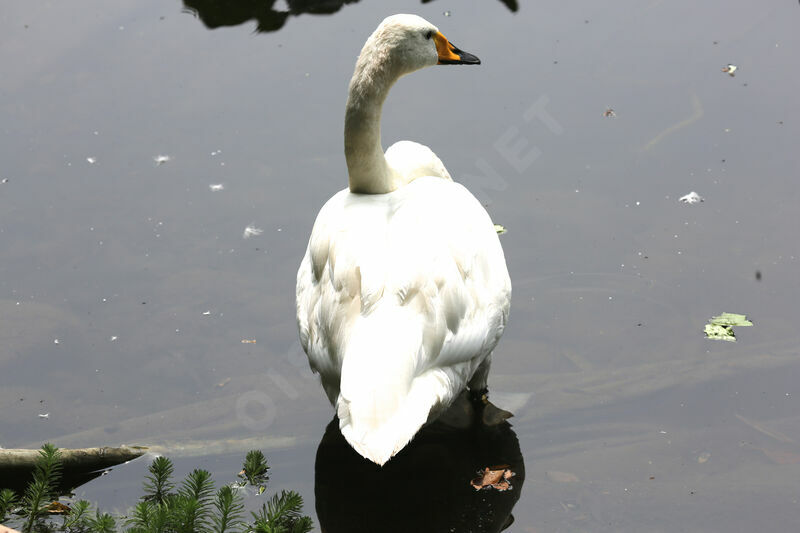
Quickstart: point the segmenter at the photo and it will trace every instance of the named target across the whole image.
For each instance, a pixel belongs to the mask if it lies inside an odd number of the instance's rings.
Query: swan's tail
[[[381,466],[405,446],[428,419],[431,408],[439,402],[447,389],[446,372],[430,371],[420,374],[419,363],[424,355],[423,330],[419,317],[413,318],[407,315],[408,308],[377,308],[370,315],[359,317],[350,337],[344,358],[341,377],[341,388],[336,407],[342,434],[356,451]]]

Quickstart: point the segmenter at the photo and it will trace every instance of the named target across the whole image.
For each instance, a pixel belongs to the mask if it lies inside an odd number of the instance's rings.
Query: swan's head
[[[406,14],[398,14],[386,18],[369,38],[362,51],[362,57],[367,52],[371,61],[383,63],[399,77],[424,67],[440,64],[480,64],[480,60],[475,56],[456,47],[432,24],[419,16]]]

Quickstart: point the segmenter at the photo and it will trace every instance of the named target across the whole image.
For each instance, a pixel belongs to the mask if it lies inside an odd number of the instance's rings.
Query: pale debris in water
[[[221,183],[217,184],[210,184],[209,187],[210,191],[214,192],[218,192],[224,190],[225,186]]]
[[[609,118],[616,118],[616,114],[614,110],[610,107],[607,107],[603,115],[604,117]]]
[[[693,204],[697,203],[704,202],[704,198],[700,196],[697,192],[691,190],[691,192],[679,198],[679,202],[689,204]]]
[[[112,335],[109,340],[111,341],[109,342],[113,342],[117,340],[118,338],[118,336],[114,335]]]
[[[5,184],[9,182],[9,178],[2,178],[4,179],[0,180],[0,183]]]
[[[59,343],[60,345],[60,340],[57,338],[54,339],[54,344],[58,345]]]
[[[153,159],[155,162],[157,166],[159,166],[168,162],[171,161],[172,157],[168,155],[158,155],[153,157]]]
[[[43,414],[39,414],[38,417],[42,419],[48,419],[49,417],[49,413],[45,413]]]
[[[747,319],[745,315],[724,312],[720,315],[712,318],[709,324],[705,324],[704,331],[706,338],[717,340],[723,340],[731,342],[736,342],[736,337],[732,326],[751,326],[754,324]]]
[[[507,232],[507,229],[503,226],[499,224],[494,224],[494,228],[497,234],[500,235],[501,235]]]
[[[93,164],[97,162],[97,158],[92,156],[90,156],[86,158],[86,159],[89,164]]]
[[[244,229],[243,236],[244,239],[247,239],[253,236],[258,236],[262,234],[264,230],[258,228],[251,224]]]
[[[735,73],[738,69],[737,65],[729,64],[725,67],[721,69],[723,73],[728,73],[730,77],[734,77]]]

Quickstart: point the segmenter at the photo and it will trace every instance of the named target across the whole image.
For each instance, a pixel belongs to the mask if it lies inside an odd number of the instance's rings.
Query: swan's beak
[[[441,32],[435,32],[433,36],[438,54],[439,59],[438,64],[471,64],[475,65],[480,64],[479,58],[467,52],[462,51],[448,41],[446,37]]]

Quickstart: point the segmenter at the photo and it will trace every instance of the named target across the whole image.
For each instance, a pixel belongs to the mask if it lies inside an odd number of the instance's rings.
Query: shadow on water
[[[322,14],[327,15],[337,13],[344,5],[356,3],[360,0],[287,0],[278,2],[277,0],[184,0],[185,11],[193,14],[201,20],[208,29],[215,29],[220,27],[241,25],[254,19],[257,23],[256,32],[272,32],[281,29],[289,17],[304,14]],[[519,3],[515,0],[499,0],[512,12],[517,12]],[[276,9],[276,4],[282,8],[288,6],[288,10]],[[422,0],[423,4],[429,3],[433,0]]]
[[[351,448],[339,431],[338,420],[334,418],[328,425],[317,451],[315,471],[316,510],[321,529],[329,533],[344,532],[351,533],[381,531],[388,532],[431,532],[448,531],[497,532],[505,530],[513,523],[512,509],[520,497],[525,477],[525,467],[517,436],[507,422],[491,427],[481,424],[475,424],[464,429],[447,426],[438,421],[423,429],[406,448],[382,467],[363,458]],[[503,491],[487,488],[478,491],[469,484],[486,466],[508,465],[513,473],[510,490]]]

